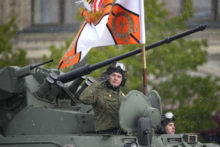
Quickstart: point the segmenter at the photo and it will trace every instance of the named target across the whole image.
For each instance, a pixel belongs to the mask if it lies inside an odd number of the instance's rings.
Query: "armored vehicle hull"
[[[69,135],[64,134],[60,135],[27,135],[17,136],[5,137],[7,138],[0,137],[0,147],[54,147],[84,147],[88,146],[93,147],[136,147],[140,146],[137,141],[139,139],[134,136],[118,135],[111,135],[107,134],[105,135],[93,134]],[[174,135],[169,135],[153,136],[152,141],[152,145],[150,146],[159,147],[172,147],[177,146],[188,147],[192,146],[197,147],[219,147],[219,145],[215,144],[203,144],[199,142],[195,143],[187,143],[184,138],[183,139],[184,134],[178,134]]]
[[[92,71],[116,61],[123,59],[141,52],[140,48],[129,53],[101,62],[91,66],[85,66],[74,69],[67,73],[63,73],[55,69],[46,69],[38,67],[44,63],[34,66],[18,67],[12,66],[0,68],[0,147],[84,147],[88,146],[93,147],[126,147],[149,146],[159,147],[168,146],[176,147],[177,146],[207,146],[214,147],[220,145],[214,144],[205,144],[198,142],[198,136],[195,134],[177,134],[173,135],[161,134],[156,133],[159,128],[161,123],[162,105],[161,99],[159,95],[156,91],[151,91],[148,97],[141,92],[135,90],[131,91],[123,98],[119,112],[119,122],[121,130],[116,133],[101,134],[96,132],[94,128],[94,115],[91,106],[82,104],[79,100],[80,93],[95,80],[91,77],[87,78],[84,76]],[[203,26],[166,39],[146,47],[146,50],[150,49],[165,43],[169,43],[174,40],[204,29],[205,27]]]

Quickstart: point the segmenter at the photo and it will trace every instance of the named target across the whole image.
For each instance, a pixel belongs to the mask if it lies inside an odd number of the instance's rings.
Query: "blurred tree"
[[[161,46],[147,52],[148,88],[151,89],[156,89],[162,97],[163,104],[165,111],[173,111],[177,118],[176,124],[177,132],[198,132],[203,130],[207,130],[216,126],[216,124],[210,120],[211,114],[215,110],[220,109],[220,99],[217,94],[220,90],[218,85],[219,79],[208,76],[199,76],[193,73],[197,72],[197,67],[205,63],[207,54],[205,50],[207,46],[207,41],[205,40],[196,41],[182,38],[184,39],[179,39],[169,44]],[[186,23],[189,18],[193,16],[193,5],[191,0],[184,1],[182,9],[182,13],[178,16],[172,17],[169,16],[169,12],[159,0],[149,0],[145,2],[146,46],[150,44],[176,34],[181,31],[187,29]],[[128,73],[128,82],[123,90],[127,92],[133,89],[142,90],[142,58],[140,54],[121,61],[126,64]],[[93,64],[121,54],[126,53],[141,46],[138,45],[126,45],[124,46],[111,46],[95,48],[90,51],[88,55],[88,63]],[[104,68],[92,72],[91,76],[96,78],[106,69]],[[60,59],[63,54],[60,54]]]
[[[12,17],[8,23],[4,24],[0,24],[0,66],[6,66],[13,65],[22,66],[28,64],[28,62],[26,58],[26,52],[22,49],[13,50],[10,41],[15,35],[17,30],[17,26],[15,24],[15,17]]]

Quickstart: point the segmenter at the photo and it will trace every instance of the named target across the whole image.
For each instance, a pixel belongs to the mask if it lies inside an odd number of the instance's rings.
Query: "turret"
[[[88,74],[95,70],[105,66],[112,63],[112,62],[121,60],[140,53],[143,49],[137,49],[127,53],[98,63],[93,65],[82,66],[64,74],[57,70],[50,70],[39,68],[39,66],[52,62],[51,60],[34,66],[29,65],[22,68],[11,66],[0,69],[0,82],[1,80],[0,89],[1,96],[0,101],[8,98],[15,97],[22,95],[25,91],[25,85],[24,83],[25,79],[28,75],[32,75],[39,85],[32,90],[36,98],[40,100],[45,101],[49,103],[55,103],[57,97],[66,97],[71,99],[75,103],[77,103],[77,99],[75,93],[78,92],[78,97],[81,90],[77,88],[85,79],[85,77],[81,77]],[[204,30],[207,26],[203,25],[172,37],[170,37],[145,47],[145,50],[149,50],[156,47],[173,41],[182,37],[184,37],[193,33]],[[65,83],[72,82],[70,81],[76,80],[70,85]]]
[[[93,130],[92,120],[94,115],[87,113],[91,111],[91,106],[87,106],[80,103],[79,98],[80,93],[88,86],[93,83],[94,79],[92,78],[87,78],[84,76],[95,70],[103,67],[112,63],[137,54],[143,50],[141,49],[137,49],[127,53],[95,64],[78,67],[67,73],[63,73],[56,69],[48,69],[40,68],[41,65],[51,62],[49,61],[33,66],[27,66],[22,68],[13,66],[0,69],[0,105],[2,109],[0,111],[0,116],[4,121],[0,123],[0,129],[2,129],[5,134],[10,135],[32,134],[69,133],[71,129],[73,133],[78,133],[85,132]],[[204,30],[206,26],[201,26],[196,28],[152,44],[144,48],[148,50],[180,38],[198,31]],[[146,115],[156,122],[157,125],[152,127],[157,128],[161,105],[154,106],[152,102],[146,111]],[[64,120],[68,119],[68,115],[72,115],[72,121],[75,125],[74,127],[69,123],[65,122],[62,130],[52,123],[53,122],[61,122]],[[76,123],[79,119],[80,116],[83,123]],[[45,127],[45,123],[51,122],[51,123],[47,125],[51,127]],[[32,121],[37,122],[36,126],[32,125]],[[41,113],[44,113],[44,117],[40,117]],[[67,110],[72,110],[67,114]],[[44,128],[44,129],[40,130],[36,128]]]

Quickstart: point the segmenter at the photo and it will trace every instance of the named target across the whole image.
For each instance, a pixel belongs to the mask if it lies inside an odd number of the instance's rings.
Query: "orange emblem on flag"
[[[126,9],[119,5],[115,5],[112,12],[109,17],[109,20],[107,24],[108,28],[112,35],[116,44],[138,44],[140,40],[140,28],[139,19],[139,15],[132,12]]]

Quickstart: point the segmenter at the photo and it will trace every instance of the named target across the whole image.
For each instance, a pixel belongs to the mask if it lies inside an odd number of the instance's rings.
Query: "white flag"
[[[113,5],[113,0],[103,0],[102,2],[103,8],[102,15],[100,19],[96,22],[91,23],[85,22],[81,27],[78,33],[73,41],[70,45],[67,51],[63,57],[60,61],[58,68],[61,69],[73,65],[77,63],[85,57],[91,48],[101,46],[113,45],[122,44],[145,44],[145,36],[144,13],[144,0],[117,0]]]

